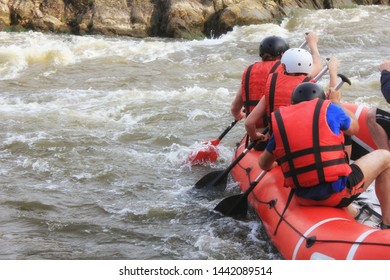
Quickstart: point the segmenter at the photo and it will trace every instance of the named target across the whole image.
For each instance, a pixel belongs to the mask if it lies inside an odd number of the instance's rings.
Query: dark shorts
[[[344,139],[344,145],[347,146],[352,144],[352,136],[345,134],[344,137],[345,141]]]
[[[316,200],[299,197],[296,196],[297,201],[300,205],[309,206],[328,206],[340,208],[345,207],[352,203],[364,190],[364,176],[360,168],[354,164],[350,165],[352,172],[348,176],[345,188],[340,192],[334,193],[321,200]]]
[[[378,108],[376,110],[376,121],[386,132],[389,139],[390,139],[390,113],[387,112]]]

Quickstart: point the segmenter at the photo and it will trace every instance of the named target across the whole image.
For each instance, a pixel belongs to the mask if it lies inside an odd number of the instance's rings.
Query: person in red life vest
[[[263,170],[268,170],[274,166],[276,161],[281,167],[285,180],[285,186],[293,188],[296,200],[300,205],[309,206],[326,206],[344,208],[356,217],[359,211],[350,204],[376,179],[375,190],[381,205],[382,215],[381,229],[390,229],[390,152],[386,150],[376,150],[362,157],[350,165],[344,150],[344,134],[353,135],[359,131],[359,125],[355,115],[340,103],[340,92],[333,89],[328,90],[328,100],[322,88],[314,83],[304,83],[297,86],[292,95],[292,105],[281,107],[271,115],[273,133],[265,150],[259,158],[258,163]]]
[[[236,121],[248,116],[264,94],[266,81],[269,74],[272,73],[276,73],[282,71],[280,60],[282,54],[289,49],[289,44],[284,38],[277,36],[269,36],[262,40],[259,47],[259,56],[261,57],[261,61],[255,63],[247,67],[243,73],[242,76],[241,86],[237,92],[235,97],[231,105],[231,113]],[[265,126],[263,120],[259,120],[257,124],[260,128]]]
[[[296,86],[303,82],[310,81],[314,82],[313,78],[322,70],[322,63],[317,46],[318,38],[315,33],[312,32],[306,35],[306,39],[311,50],[311,53],[304,49],[298,48],[291,48],[282,55],[281,62],[284,70],[283,73],[276,73],[270,74],[267,80],[265,95],[247,118],[245,122],[245,128],[249,136],[252,141],[259,140],[262,134],[257,128],[256,124],[259,119],[265,118],[269,121],[270,114],[281,106],[289,105],[291,101],[291,94]],[[336,71],[336,77],[337,75],[337,68]]]
[[[389,140],[390,138],[390,113],[381,109],[377,108],[371,108],[367,113],[367,123],[370,134],[372,138],[378,149],[383,149],[390,150]],[[381,90],[383,95],[388,103],[390,104],[390,60],[386,60],[378,67],[381,72],[381,76],[380,80],[381,84]]]

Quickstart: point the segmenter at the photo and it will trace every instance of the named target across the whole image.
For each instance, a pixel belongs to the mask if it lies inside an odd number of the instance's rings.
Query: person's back
[[[303,188],[312,186],[323,183],[336,181],[342,176],[346,176],[351,172],[346,155],[344,151],[344,135],[338,131],[334,131],[333,127],[329,126],[328,121],[326,117],[331,101],[317,98],[310,101],[306,101],[290,106],[282,106],[272,114],[272,123],[274,138],[276,146],[273,152],[278,159],[286,178],[286,185],[295,188]],[[313,157],[313,151],[318,151],[321,156]],[[288,151],[285,149],[288,145]]]
[[[252,111],[259,101],[265,94],[265,88],[268,76],[272,73],[279,73],[283,72],[283,68],[281,66],[280,60],[271,60],[269,61],[265,61],[257,62],[248,67],[244,72],[242,76],[241,90],[242,92],[242,99],[244,103],[245,110],[249,112]]]
[[[253,64],[246,69],[243,74],[241,86],[241,98],[246,115],[247,116],[252,112],[254,108],[265,94],[266,88],[267,79],[270,73],[282,73],[283,69],[281,66],[280,60],[271,60],[265,61],[257,62]],[[265,125],[263,120],[259,120],[257,126],[262,127]]]
[[[295,87],[303,82],[309,82],[307,81],[315,82],[305,74],[274,73],[270,75],[267,81],[266,89],[265,93],[266,113],[268,119],[271,113],[276,110],[282,106],[288,106],[291,101],[291,95]]]
[[[262,40],[259,47],[259,55],[262,60],[251,65],[246,68],[242,76],[242,80],[241,85],[231,105],[231,112],[236,121],[248,116],[253,109],[264,95],[266,80],[269,74],[282,71],[282,68],[280,62],[281,55],[289,48],[287,41],[281,37],[277,36],[269,36]],[[263,125],[263,121],[258,121],[259,125]]]

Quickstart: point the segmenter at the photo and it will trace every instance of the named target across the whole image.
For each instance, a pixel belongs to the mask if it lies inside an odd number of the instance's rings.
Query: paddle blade
[[[224,170],[220,170],[218,171],[214,171],[207,174],[203,177],[195,184],[195,188],[199,189],[203,188],[216,189],[224,190],[226,188],[227,180],[228,175],[221,176],[224,172]]]
[[[201,165],[209,163],[214,162],[217,160],[218,156],[218,151],[216,147],[214,146],[218,145],[219,141],[214,140],[210,142],[205,142],[200,148],[190,154],[188,158],[188,162],[195,165]]]
[[[224,215],[232,217],[243,216],[247,215],[248,208],[248,204],[247,197],[242,194],[238,194],[240,195],[236,195],[228,197],[221,201],[214,209],[215,210],[220,212]]]

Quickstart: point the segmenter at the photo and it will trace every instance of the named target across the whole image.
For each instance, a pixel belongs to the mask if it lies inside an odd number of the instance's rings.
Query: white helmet
[[[307,50],[300,48],[290,48],[283,54],[281,59],[281,63],[285,65],[286,71],[288,73],[301,73],[310,74],[312,71],[313,63],[313,59],[311,54]]]

